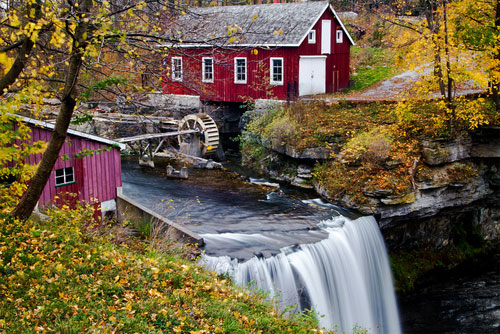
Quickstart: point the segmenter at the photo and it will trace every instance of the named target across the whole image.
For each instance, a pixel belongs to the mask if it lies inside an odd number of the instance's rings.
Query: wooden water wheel
[[[213,119],[206,114],[199,113],[197,114],[191,114],[184,117],[179,123],[179,131],[194,130],[199,133],[201,154],[203,156],[215,153],[219,145],[219,133],[217,125]],[[193,134],[183,134],[178,136],[179,144],[186,143],[191,143]]]

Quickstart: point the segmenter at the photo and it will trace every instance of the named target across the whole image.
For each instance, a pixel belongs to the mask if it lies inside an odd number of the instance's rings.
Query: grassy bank
[[[390,49],[385,48],[367,47],[359,47],[355,46],[351,48],[351,67],[353,71],[350,78],[353,80],[353,84],[349,89],[349,91],[361,91],[371,87],[382,81],[391,77],[396,74],[397,74],[398,70],[395,64],[395,52]]]
[[[336,105],[327,105],[321,102],[304,103],[300,102],[289,107],[267,111],[248,125],[247,129],[252,136],[243,137],[242,152],[246,157],[246,161],[256,161],[255,166],[259,165],[258,161],[268,154],[256,137],[269,146],[284,145],[292,146],[299,151],[309,147],[325,147],[331,150],[332,161],[315,163],[314,180],[334,199],[340,199],[346,197],[351,201],[363,205],[367,203],[366,193],[379,189],[399,195],[408,192],[410,183],[410,176],[407,171],[418,153],[415,140],[396,136],[396,117],[391,111],[392,105],[375,104],[357,105],[342,104]]]
[[[92,332],[103,333],[307,333],[316,332],[316,321],[312,316],[300,315],[287,319],[280,315],[259,295],[250,295],[247,291],[231,286],[229,279],[220,277],[181,257],[178,249],[167,243],[153,248],[152,243],[130,238],[122,227],[99,228],[86,225],[91,216],[91,209],[81,207],[77,210],[52,210],[47,220],[33,219],[23,223],[3,217],[0,223],[0,296],[0,331],[6,333],[41,333],[45,332],[76,333]]]

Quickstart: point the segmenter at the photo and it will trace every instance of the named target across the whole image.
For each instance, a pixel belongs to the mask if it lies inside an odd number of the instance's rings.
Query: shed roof
[[[352,44],[354,42],[333,8],[325,1],[316,1],[312,2],[282,3],[236,6],[226,6],[195,8],[190,9],[185,15],[180,16],[169,33],[169,38],[180,41],[176,46],[184,47],[205,46],[283,46],[298,47],[306,37],[308,33],[327,9],[331,10]]]
[[[116,142],[112,140],[93,135],[78,131],[70,129],[68,129],[67,133],[75,136],[89,140],[94,141],[108,145],[113,146],[119,147],[121,149],[125,149],[127,145],[120,143]],[[44,121],[34,119],[20,116],[20,118],[23,122],[42,128],[48,129],[53,131],[55,127],[55,124]]]

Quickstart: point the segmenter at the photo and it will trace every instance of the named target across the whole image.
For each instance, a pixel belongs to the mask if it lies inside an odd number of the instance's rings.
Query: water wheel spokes
[[[198,114],[191,114],[184,117],[179,123],[179,131],[194,130],[198,132],[200,137],[200,147],[202,156],[208,155],[214,153],[217,149],[219,145],[219,133],[217,125],[213,119],[206,114],[200,113]],[[192,134],[183,134],[178,136],[179,144],[186,143],[190,144],[191,142]]]

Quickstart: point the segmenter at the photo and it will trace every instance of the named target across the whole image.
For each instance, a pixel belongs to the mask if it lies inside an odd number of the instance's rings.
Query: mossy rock
[[[410,204],[416,201],[416,193],[414,192],[410,192],[399,196],[393,196],[381,199],[381,203],[388,205],[393,205]]]

